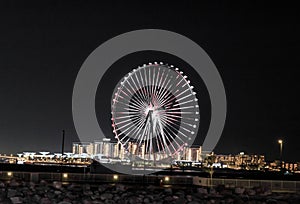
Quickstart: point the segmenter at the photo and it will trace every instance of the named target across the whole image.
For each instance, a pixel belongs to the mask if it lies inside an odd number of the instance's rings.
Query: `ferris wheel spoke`
[[[170,125],[168,126],[175,130],[177,129],[174,127],[175,126],[176,126],[181,127],[179,126],[176,124],[175,124],[170,121],[168,121],[168,119],[162,119],[167,121],[166,122],[172,123],[174,125],[173,127],[172,125]],[[188,136],[183,133],[179,130],[177,130],[178,132],[179,133],[186,138],[188,138]]]
[[[137,92],[136,91],[132,85],[131,86],[130,80],[126,80],[126,82],[129,88],[128,89],[130,88],[130,91],[133,93]],[[129,79],[132,77],[128,77]]]
[[[167,84],[166,84],[165,84],[168,78],[169,78],[170,70],[168,70],[161,85],[158,87],[167,87],[167,85],[169,83],[170,79],[168,80]],[[160,89],[158,93],[158,95],[161,95],[164,90],[165,89]]]
[[[176,102],[178,102],[188,97],[193,97],[195,95],[191,94],[189,94],[187,95],[182,97],[176,100]]]
[[[163,99],[163,97],[167,94],[167,90],[171,88],[172,86],[172,84],[170,84],[171,80],[172,79],[169,79],[166,84],[166,85],[163,86],[168,88],[164,89],[161,89],[159,93],[157,94],[162,97],[159,98]]]
[[[168,124],[169,120],[168,122],[167,119],[173,121],[177,122],[178,123],[182,122],[181,121],[180,119],[179,121],[177,117],[177,119],[172,117],[162,116],[161,118],[164,123],[167,124]]]
[[[164,77],[165,71],[164,69],[159,80],[159,82],[157,86],[157,88],[161,88],[162,86],[163,79],[167,80],[166,79],[166,77]],[[158,93],[159,95],[159,90]]]
[[[176,145],[179,146],[181,145],[174,139],[177,137],[178,137],[176,133],[171,129],[170,130],[169,126],[167,126],[165,127],[167,131],[166,130],[166,135],[167,133],[168,137],[166,137],[170,142],[171,147],[172,145],[173,150],[175,150],[176,152],[177,149],[173,144],[174,141]],[[180,136],[179,139],[181,140]]]
[[[171,95],[172,96],[169,96],[166,98],[161,102],[161,106],[166,106],[168,104],[173,104],[174,103],[176,99],[175,96]]]
[[[132,89],[132,91],[133,89],[135,93],[137,93],[137,97],[139,102],[143,102],[143,98],[140,93],[141,92],[137,92],[138,88],[137,87],[132,77],[132,76],[131,74],[130,78],[135,86],[134,88],[129,81],[128,79],[128,83]]]
[[[175,85],[178,86],[179,86],[181,82],[184,82],[184,78],[180,78],[182,79]]]
[[[142,106],[143,104],[143,100],[138,97],[134,98],[131,98],[130,101],[132,103],[134,103],[138,106]]]
[[[146,140],[145,137],[146,128],[147,128],[146,126],[143,130],[143,133],[141,134],[139,134],[138,139],[139,143],[138,144],[139,147],[143,141],[144,143],[144,147],[142,148],[146,149],[146,143],[145,145]]]
[[[183,94],[184,94],[189,91],[191,90],[187,89],[181,92],[177,95],[176,94],[176,98],[177,98]]]
[[[118,95],[118,94],[121,95],[121,93],[125,95],[126,97],[130,98],[130,92],[129,94],[127,93],[122,89],[121,89],[115,94]]]
[[[129,122],[133,120],[130,118],[119,122],[115,122],[114,125],[118,125],[117,126],[127,122]]]
[[[128,124],[121,126],[119,126],[115,129],[121,131],[124,135],[130,128],[131,130],[127,133],[129,133],[133,130],[131,129],[134,125],[134,123],[128,123]],[[124,130],[124,129],[126,126],[127,128]],[[130,127],[127,127],[128,126]]]
[[[131,91],[127,85],[123,82],[122,81],[123,85],[120,89],[122,89],[119,91],[123,90],[122,91],[126,92],[130,95],[133,95],[135,93]]]
[[[132,106],[128,108],[126,107],[122,108],[127,111],[130,111],[131,114],[132,112],[134,113],[138,113],[141,111],[139,109],[133,106]]]
[[[168,108],[169,111],[176,110],[182,110],[195,108],[195,106],[186,106],[184,107],[177,107],[169,109]]]
[[[148,77],[149,87],[148,85],[149,89],[149,93],[151,97],[153,93],[152,94],[152,89],[153,85],[152,87],[151,73],[151,65],[148,70],[149,74]]]
[[[141,81],[142,86],[141,84],[141,86],[143,95],[144,95],[144,99],[146,102],[147,98],[147,92],[145,87],[147,86],[146,83],[147,82],[144,82],[141,70],[139,73]],[[137,75],[136,76],[137,78]]]
[[[146,119],[144,118],[143,120],[139,122],[137,128],[136,127],[133,133],[135,134],[134,138],[132,139],[136,139],[137,136],[136,135],[139,135],[137,139],[140,139],[141,134],[140,136],[139,132],[142,130],[142,126],[146,123]]]
[[[113,99],[113,104],[115,105],[113,109],[112,107],[112,109],[114,110],[117,108],[115,107],[117,103],[119,107],[120,105],[120,104],[126,107],[127,106],[129,106],[129,104],[127,104],[121,101],[116,100],[118,99]],[[138,106],[137,108],[139,108]]]
[[[175,104],[174,107],[177,106],[181,106],[188,103],[194,102],[194,100],[192,99],[190,100],[179,103]]]
[[[139,117],[137,116],[125,115],[127,116],[123,116],[115,117],[115,120],[127,118],[134,117]]]
[[[156,80],[154,88],[154,94],[155,92],[157,96],[158,83],[160,75],[160,68],[159,66],[157,73]]]
[[[160,142],[160,137],[158,137],[160,136],[156,137],[156,141],[155,141],[158,151],[158,152],[163,151],[164,151],[165,154],[164,148],[163,147],[161,151]],[[158,128],[157,126],[156,128]]]
[[[130,126],[126,129],[121,131],[124,133],[127,133],[125,132],[129,131],[128,134],[132,132],[134,129],[133,127],[135,126],[134,122],[137,121],[138,125],[140,122],[143,122],[143,119],[139,118],[135,118],[137,119],[133,120],[132,119],[133,123],[129,123],[123,126],[122,125],[122,130],[125,126],[126,128],[129,124]]]
[[[191,127],[196,128],[198,126],[193,123],[189,123],[182,121],[180,122]]]
[[[155,91],[154,93],[154,89],[156,85],[154,82],[155,82],[155,69],[153,69],[152,79],[151,84],[151,94],[154,95]],[[149,76],[151,76],[150,72],[151,70],[150,68],[149,70]]]
[[[161,132],[160,137],[158,137],[161,141],[161,145],[163,150],[165,151],[163,152],[166,152],[165,149],[169,150],[169,153],[171,153],[171,151],[168,144],[167,145],[166,137],[164,133],[163,127],[161,123],[159,124],[160,132]],[[169,143],[170,144],[171,144],[169,139],[167,137],[167,139]]]
[[[171,113],[175,114],[179,114],[183,115],[188,114],[194,114],[194,112],[190,112],[182,111],[183,112],[177,111],[172,111]],[[170,112],[169,111],[169,113],[170,113]]]
[[[137,83],[138,84],[134,83],[136,87],[136,91],[137,90],[141,89],[138,87],[143,87],[140,83],[139,79],[138,78],[137,74],[134,75],[137,82]],[[145,94],[142,90],[140,93],[138,91],[138,95],[139,93],[141,97],[144,102],[146,98],[146,95]],[[134,82],[133,78],[132,76],[132,79]]]
[[[150,83],[148,83],[148,78],[146,73],[147,73],[146,69],[142,69],[144,70],[144,75],[145,85],[146,97],[147,95],[146,100],[148,100],[149,94],[150,93],[149,90]]]
[[[139,101],[133,98],[130,100],[130,104],[129,105],[133,104],[137,107],[139,108],[144,106],[144,102],[143,101]]]

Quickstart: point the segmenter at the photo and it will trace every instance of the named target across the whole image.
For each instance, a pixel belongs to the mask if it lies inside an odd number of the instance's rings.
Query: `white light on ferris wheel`
[[[113,95],[112,104],[112,124],[113,132],[119,143],[126,148],[130,142],[136,143],[138,147],[143,147],[146,154],[154,154],[158,152],[168,155],[172,155],[181,151],[183,146],[187,146],[188,142],[195,138],[197,130],[199,126],[199,111],[198,100],[194,91],[186,75],[182,76],[183,72],[171,65],[165,65],[161,62],[158,64],[154,62],[134,70],[124,77],[117,86]]]

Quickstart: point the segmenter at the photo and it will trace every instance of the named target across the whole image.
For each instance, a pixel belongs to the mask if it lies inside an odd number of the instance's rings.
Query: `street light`
[[[279,138],[278,143],[280,146],[280,160],[282,160],[282,151],[283,145],[283,141],[284,140],[280,139]]]
[[[113,180],[117,181],[119,177],[117,176],[119,175],[113,175]]]

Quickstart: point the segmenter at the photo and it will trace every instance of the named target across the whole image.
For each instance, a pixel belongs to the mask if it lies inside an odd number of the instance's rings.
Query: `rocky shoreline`
[[[165,186],[138,186],[118,184],[119,183],[111,184],[92,185],[88,184],[64,184],[58,181],[48,182],[43,180],[38,183],[19,181],[13,179],[7,182],[0,181],[0,204],[17,204],[21,203],[40,204],[121,204],[135,204],[143,203],[148,204],[152,203],[161,204],[185,204],[223,204],[227,203],[238,204],[276,204],[274,203],[283,204],[300,204],[300,194],[296,193],[273,193],[268,189],[260,187],[250,189],[246,189],[242,187],[234,188],[227,188],[221,185],[213,188],[195,187],[177,188],[173,188]]]

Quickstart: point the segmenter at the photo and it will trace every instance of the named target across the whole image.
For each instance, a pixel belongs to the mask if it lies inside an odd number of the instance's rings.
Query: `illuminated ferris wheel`
[[[193,142],[197,134],[200,116],[199,111],[198,100],[192,86],[187,78],[178,68],[160,63],[150,63],[133,70],[120,81],[116,88],[112,97],[112,126],[115,137],[125,150],[129,148],[131,144],[135,144],[137,149],[142,149],[143,154],[149,157],[142,157],[150,159],[156,154],[161,154],[171,156],[180,152],[184,147]]]

